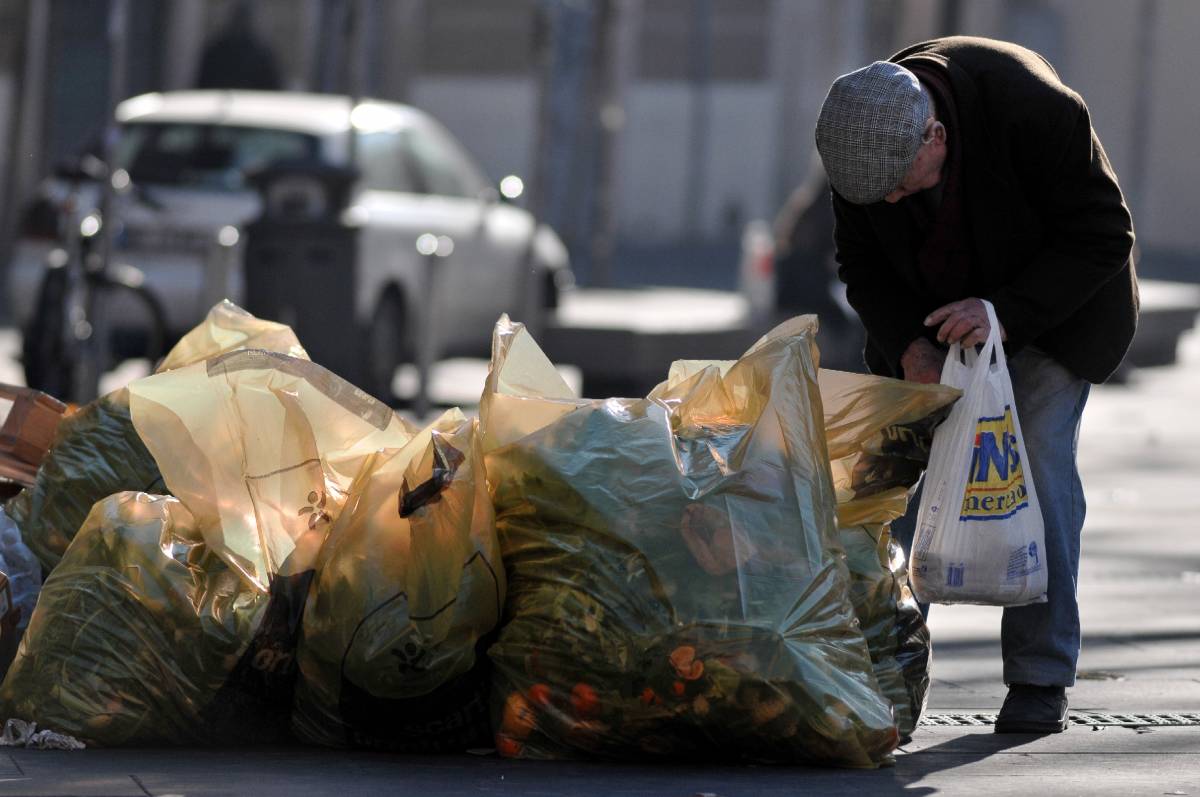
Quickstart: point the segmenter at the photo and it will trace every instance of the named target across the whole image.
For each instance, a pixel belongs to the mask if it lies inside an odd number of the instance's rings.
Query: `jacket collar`
[[[956,132],[961,146],[962,191],[965,218],[970,227],[979,277],[986,281],[988,275],[997,273],[997,266],[1003,266],[995,261],[1002,249],[995,237],[1005,225],[996,223],[1005,216],[998,200],[1000,196],[1009,194],[1009,190],[1001,190],[1010,180],[995,170],[996,157],[988,123],[983,112],[974,80],[956,63],[937,52],[910,49],[896,58],[901,65],[919,62],[941,68],[948,74],[955,101],[960,129]]]

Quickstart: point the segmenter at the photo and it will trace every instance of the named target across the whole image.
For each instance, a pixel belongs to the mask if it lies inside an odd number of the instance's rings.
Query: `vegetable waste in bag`
[[[774,330],[729,369],[707,368],[645,400],[576,401],[522,326],[502,318],[494,336],[492,365],[481,408],[488,468],[509,587],[504,623],[490,654],[496,668],[493,704],[499,751],[508,757],[553,758],[583,754],[606,757],[665,756],[822,763],[870,768],[888,760],[898,740],[890,703],[879,691],[867,647],[850,601],[848,577],[836,540],[835,504],[822,423],[813,340],[816,318],[804,316]]]
[[[128,390],[123,388],[96,400],[63,418],[58,427],[54,441],[37,473],[35,485],[15,495],[6,505],[6,511],[20,529],[24,540],[47,572],[56,566],[94,504],[109,495],[127,490],[163,493],[167,491],[156,463],[142,442],[131,422]]]
[[[366,460],[350,487],[342,514],[330,527],[304,612],[293,726],[298,737],[312,743],[417,752],[459,751],[491,744],[485,638],[498,624],[505,586],[485,476],[477,423],[453,409],[399,448],[384,449]]]
[[[94,745],[213,744],[274,738],[258,697],[237,687],[238,673],[271,653],[256,646],[271,616],[271,598],[249,587],[203,543],[193,517],[179,501],[169,497],[122,492],[96,504],[58,566],[47,579],[16,658],[0,691],[5,716],[31,720]]]
[[[962,391],[941,385],[925,385],[882,377],[821,369],[818,374],[826,439],[837,503],[838,543],[844,549],[850,576],[850,597],[870,650],[874,669],[881,691],[893,702],[897,727],[903,737],[911,735],[923,710],[928,692],[931,651],[930,634],[910,589],[904,552],[891,537],[887,524],[905,513],[910,493],[926,467],[934,430],[945,418]],[[652,396],[712,366],[727,374],[734,361],[676,361],[667,380]]]
[[[120,491],[141,491],[158,494],[168,493],[157,464],[131,422],[128,390],[123,388],[98,399],[63,418],[33,485],[8,501],[6,511],[20,529],[24,540],[47,571],[54,568],[95,502]],[[289,327],[256,318],[227,301],[212,308],[204,321],[179,341],[158,367],[160,372],[184,366],[224,352],[253,345],[304,357],[304,352]]]
[[[819,374],[827,442],[838,505],[839,536],[851,575],[850,596],[871,652],[875,674],[882,691],[894,704],[897,726],[902,736],[910,736],[924,709],[929,687],[931,655],[929,631],[909,587],[905,557],[898,543],[892,539],[888,524],[905,513],[909,495],[928,462],[934,429],[946,416],[960,391],[940,385],[925,385],[881,377],[822,370]]]
[[[301,727],[312,740],[403,748],[437,738],[450,745],[486,730],[485,669],[476,666],[481,637],[496,626],[503,591],[491,505],[483,476],[477,425],[454,410],[422,433],[380,403],[307,359],[288,328],[259,322],[228,304],[214,309],[218,322],[193,331],[168,357],[165,370],[128,387],[130,425],[175,498],[123,494],[96,506],[47,586],[44,603],[4,693],[10,710],[99,745],[277,740],[288,730],[294,706]],[[310,588],[314,599],[304,692],[296,697],[297,641]],[[353,509],[320,562],[321,581],[314,583],[319,554],[349,495]],[[194,361],[215,346],[270,345],[295,354],[242,348]],[[471,725],[451,726],[443,715],[457,708]]]

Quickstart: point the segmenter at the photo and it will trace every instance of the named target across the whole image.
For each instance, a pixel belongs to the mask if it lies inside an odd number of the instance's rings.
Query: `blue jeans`
[[[1051,686],[1074,686],[1080,644],[1080,629],[1077,593],[1081,533],[1085,514],[1085,502],[1076,460],[1081,415],[1091,387],[1040,350],[1029,347],[1007,360],[1028,459],[1044,521],[1048,584],[1047,603],[1004,609],[1001,632],[1005,682]],[[908,514],[892,523],[892,534],[910,556],[920,495],[919,490],[910,502]]]

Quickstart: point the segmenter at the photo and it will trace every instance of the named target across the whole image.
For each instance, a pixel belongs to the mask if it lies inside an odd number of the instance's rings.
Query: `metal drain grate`
[[[1083,726],[1158,727],[1191,727],[1200,726],[1200,713],[1117,713],[1071,712],[1069,716],[1072,724]],[[996,721],[996,714],[929,714],[922,717],[919,724],[922,726],[937,727],[991,726]]]

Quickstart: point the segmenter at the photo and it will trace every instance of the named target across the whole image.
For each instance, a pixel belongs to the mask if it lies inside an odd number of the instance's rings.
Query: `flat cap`
[[[925,124],[931,114],[930,98],[912,72],[895,63],[879,61],[836,79],[825,100],[815,130],[816,145],[833,188],[850,203],[867,204],[880,201],[898,187],[921,147]]]

